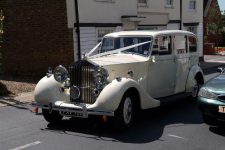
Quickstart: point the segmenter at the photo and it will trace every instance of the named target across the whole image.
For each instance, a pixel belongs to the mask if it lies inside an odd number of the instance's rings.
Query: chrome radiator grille
[[[71,86],[76,86],[79,88],[80,92],[80,97],[77,99],[70,98],[71,100],[71,102],[84,103],[88,104],[92,104],[96,101],[96,97],[93,95],[94,87],[95,89],[95,84],[93,74],[94,70],[96,66],[85,60],[81,60],[81,61],[76,62],[72,65],[71,65],[69,70],[70,74],[70,78]]]

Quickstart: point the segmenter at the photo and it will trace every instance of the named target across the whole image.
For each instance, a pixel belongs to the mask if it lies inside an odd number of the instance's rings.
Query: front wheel
[[[57,123],[61,121],[63,117],[64,116],[60,115],[58,111],[54,111],[54,109],[50,114],[49,110],[45,109],[42,109],[42,112],[43,116],[47,122],[48,121],[50,123]]]
[[[115,112],[115,115],[113,119],[114,119],[114,127],[118,130],[123,130],[129,128],[133,124],[134,120],[134,107],[135,109],[134,103],[134,99],[132,95],[133,94],[128,93],[124,95],[120,104],[118,108]]]

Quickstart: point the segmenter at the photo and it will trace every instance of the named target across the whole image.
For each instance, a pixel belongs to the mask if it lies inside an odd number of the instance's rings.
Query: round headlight
[[[108,71],[105,69],[101,67],[97,67],[99,68],[96,68],[94,74],[95,82],[97,89],[99,89],[103,88],[103,86],[107,83]]]
[[[66,81],[68,77],[68,73],[69,74],[66,68],[61,65],[57,66],[54,70],[54,74],[53,72],[55,80],[58,82],[62,83]]]

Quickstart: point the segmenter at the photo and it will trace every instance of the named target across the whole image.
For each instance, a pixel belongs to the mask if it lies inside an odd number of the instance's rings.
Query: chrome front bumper
[[[51,103],[49,103],[49,105],[34,104],[32,105],[39,108],[46,109],[48,109],[51,114],[51,112],[52,110],[59,111],[59,112],[62,116],[75,117],[84,118],[88,118],[89,115],[109,116],[114,116],[114,112],[110,112],[102,110],[100,110],[88,109],[86,104],[76,104],[62,103],[64,102],[58,103],[56,102],[55,104]]]

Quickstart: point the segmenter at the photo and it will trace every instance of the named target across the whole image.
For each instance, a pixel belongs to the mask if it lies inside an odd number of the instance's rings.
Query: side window
[[[158,55],[160,53],[158,52],[159,46],[159,39],[157,38],[155,38],[153,42],[153,44],[152,55]]]
[[[189,37],[189,51],[192,52],[197,52],[197,42],[196,38],[193,37]]]
[[[172,40],[171,36],[162,36],[160,37],[159,38],[159,55],[168,55],[172,54]]]
[[[177,36],[176,34],[175,39],[174,41],[176,54],[186,54],[187,52],[187,37],[185,36],[179,36],[181,35]]]

